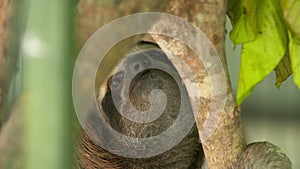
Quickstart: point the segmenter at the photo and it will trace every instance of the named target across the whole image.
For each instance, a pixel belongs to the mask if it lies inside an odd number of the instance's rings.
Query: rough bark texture
[[[13,1],[7,0],[1,0],[0,3],[0,51],[0,107],[1,107],[3,100],[4,91],[4,87],[6,82],[6,70],[7,60],[10,42],[11,30],[11,21],[13,14],[13,8],[14,6]],[[3,115],[1,113],[0,116],[0,126],[3,119]]]
[[[19,101],[15,103],[10,103],[10,106],[14,106],[8,111],[6,110],[8,97],[9,82],[12,78],[10,76],[12,72],[11,71],[15,71],[16,65],[14,61],[17,56],[12,54],[18,53],[18,51],[12,51],[18,47],[19,42],[16,37],[19,32],[16,32],[17,28],[16,17],[17,13],[18,13],[16,9],[17,7],[16,1],[12,0],[1,0],[0,3],[0,168],[8,168],[15,169],[20,168],[24,165],[23,160],[21,157],[23,152],[22,138],[23,136],[24,121],[23,116],[24,112],[21,110],[25,107],[20,106],[23,105],[24,99],[19,99]]]
[[[245,147],[245,142],[241,125],[240,112],[236,105],[232,92],[226,65],[225,50],[225,20],[227,1],[223,0],[212,0],[208,1],[204,0],[192,1],[176,0],[172,1],[168,1],[166,8],[162,8],[161,1],[147,1],[131,3],[127,1],[117,1],[109,3],[102,3],[91,1],[85,1],[81,0],[79,4],[78,31],[80,35],[80,46],[86,41],[88,37],[104,24],[117,18],[134,12],[153,11],[163,11],[178,16],[187,20],[192,23],[203,31],[215,46],[223,64],[227,80],[224,87],[227,91],[225,108],[222,114],[220,122],[217,128],[210,138],[203,143],[206,158],[209,168],[229,168],[239,156]],[[194,57],[194,59],[187,59],[193,52],[189,51],[186,47],[175,40],[160,36],[153,36],[156,43],[164,50],[172,51],[180,56],[190,66],[194,74],[199,74],[199,86],[204,86],[203,89],[209,89],[210,83],[203,83],[208,75],[201,62]],[[198,129],[202,129],[202,125],[206,118],[209,108],[210,98],[201,98],[202,111],[198,114],[197,123]],[[189,36],[194,36],[191,32]]]
[[[16,88],[16,84],[11,85],[13,80],[16,80],[16,74],[20,71],[19,66],[19,51],[21,42],[20,39],[24,32],[26,23],[27,11],[24,4],[25,1],[21,0],[17,1],[13,0],[1,0],[0,3],[0,126],[4,124],[9,117],[13,106],[17,96]]]
[[[6,169],[18,169],[23,168],[24,164],[23,154],[24,150],[23,151],[24,144],[23,146],[24,126],[25,126],[24,122],[24,111],[25,99],[26,101],[25,95],[23,95],[16,104],[15,104],[10,117],[1,129],[0,136],[0,164],[1,168]]]
[[[162,12],[166,5],[168,1],[152,0],[146,0],[124,1],[116,0],[112,1],[98,0],[100,1],[92,0],[81,0],[78,5],[78,15],[76,21],[76,33],[79,39],[79,48],[83,47],[82,46],[92,34],[104,25],[114,20],[127,15],[135,13],[144,12]]]
[[[225,86],[222,86],[227,89],[225,109],[221,114],[221,118],[218,126],[210,137],[203,144],[207,163],[210,169],[225,168],[230,168],[245,148],[245,141],[241,124],[240,112],[235,102],[231,88],[226,64],[225,49],[225,19],[227,2],[225,0],[197,1],[174,0],[170,2],[166,10],[166,12],[180,17],[186,19],[202,30],[210,40],[216,48],[224,67],[227,80]],[[198,84],[203,90],[210,89],[210,81],[204,79],[208,76],[203,64],[194,57],[194,59],[190,59],[193,52],[189,51],[184,45],[170,38],[161,36],[153,36],[155,40],[163,50],[172,51],[175,55],[179,55],[189,66],[193,73],[199,75]],[[202,128],[202,126],[208,115],[211,99],[209,96],[205,98],[201,98],[201,110],[198,115],[197,119],[197,124],[198,130]],[[192,36],[193,36],[193,32],[184,32]],[[173,26],[181,26],[173,23]],[[222,99],[222,96],[217,99]],[[170,23],[164,25],[172,24],[170,21]]]

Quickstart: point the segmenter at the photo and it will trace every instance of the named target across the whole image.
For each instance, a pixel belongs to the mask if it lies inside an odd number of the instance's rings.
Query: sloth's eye
[[[115,90],[119,88],[121,85],[122,81],[124,77],[124,72],[122,71],[120,72],[119,72],[112,76],[112,77],[110,81],[110,88],[111,90]]]

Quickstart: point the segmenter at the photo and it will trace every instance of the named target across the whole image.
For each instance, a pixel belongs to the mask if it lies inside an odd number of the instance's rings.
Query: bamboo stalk
[[[49,1],[31,0],[29,6],[28,24],[23,43],[24,69],[24,91],[26,96],[25,119],[25,156],[25,168],[32,169],[54,169],[52,168],[62,169],[71,168],[71,160],[72,154],[71,147],[72,141],[70,125],[71,126],[70,102],[71,98],[71,59],[70,54],[71,48],[70,19],[70,9],[71,5],[70,1],[65,1],[55,0]]]

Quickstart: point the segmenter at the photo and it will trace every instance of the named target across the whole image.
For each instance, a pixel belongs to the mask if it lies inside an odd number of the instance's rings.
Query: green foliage
[[[241,66],[240,70],[237,94],[237,103],[240,105],[245,98],[250,95],[256,85],[264,79],[271,71],[275,70],[276,74],[276,86],[279,88],[282,82],[288,78],[293,72],[295,84],[296,83],[300,89],[300,45],[299,41],[300,37],[300,0],[289,0],[285,1],[275,0],[229,0],[229,9],[228,14],[233,25],[233,29],[230,33],[231,40],[236,44],[242,44]]]
[[[300,40],[299,36],[295,36],[290,32],[289,31],[289,36],[290,40],[289,45],[289,49],[290,57],[294,79],[295,84],[300,88]],[[299,17],[298,20],[300,20]],[[300,6],[299,7],[300,9]]]
[[[281,0],[281,4],[283,11],[284,18],[287,24],[289,31],[289,52],[291,63],[291,65],[294,77],[294,81],[296,85],[300,88],[300,0]]]
[[[240,2],[236,0],[231,0],[232,3],[230,7],[229,17],[230,17],[234,26],[233,30],[230,33],[230,37],[232,41],[236,44],[238,44],[248,42],[254,40],[258,31],[257,24],[257,0],[250,1],[244,0]]]
[[[282,82],[284,82],[292,73],[291,65],[288,53],[282,58],[282,59],[275,69],[276,77],[276,81],[275,86],[279,89]]]
[[[299,20],[300,14],[300,0],[281,0],[281,6],[283,11],[284,17],[284,18],[290,29],[291,30],[295,33],[297,37],[300,37],[300,18]]]

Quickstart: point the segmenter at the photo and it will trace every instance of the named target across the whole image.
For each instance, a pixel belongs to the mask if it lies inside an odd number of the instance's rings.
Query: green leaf
[[[300,37],[300,0],[281,0],[281,6],[283,10],[284,20],[285,18],[286,22],[293,33],[295,33],[297,37]]]
[[[283,0],[281,1],[281,5],[283,12],[284,18],[289,28],[289,50],[292,69],[294,76],[294,81],[296,85],[300,88],[300,0]]]
[[[295,83],[298,87],[300,90],[300,38],[297,37],[290,32],[289,33],[289,49],[290,57],[292,68],[292,69],[294,76],[294,81]]]
[[[234,24],[238,21],[237,20],[241,15],[243,11],[242,4],[242,0],[229,0],[228,2],[229,6],[228,9],[228,13],[227,13],[233,25],[236,25]]]
[[[289,55],[287,52],[286,54],[282,59],[275,69],[276,77],[276,81],[275,86],[279,89],[283,81],[284,82],[292,73],[291,63],[290,60]]]
[[[278,64],[283,57],[287,49],[287,36],[285,24],[282,18],[281,10],[279,0],[265,0],[260,2],[257,6],[257,24],[259,32],[254,40],[246,43],[244,43],[242,52],[241,61],[241,65],[239,77],[237,96],[237,103],[240,105],[245,98],[252,92],[254,87],[266,77]]]
[[[259,6],[258,1],[260,0],[251,0],[253,1],[246,0],[234,1],[232,0],[229,12],[228,12],[233,22],[234,27],[230,33],[230,39],[236,44],[244,43],[250,41],[254,40],[256,36],[258,31],[257,26],[257,10]]]

